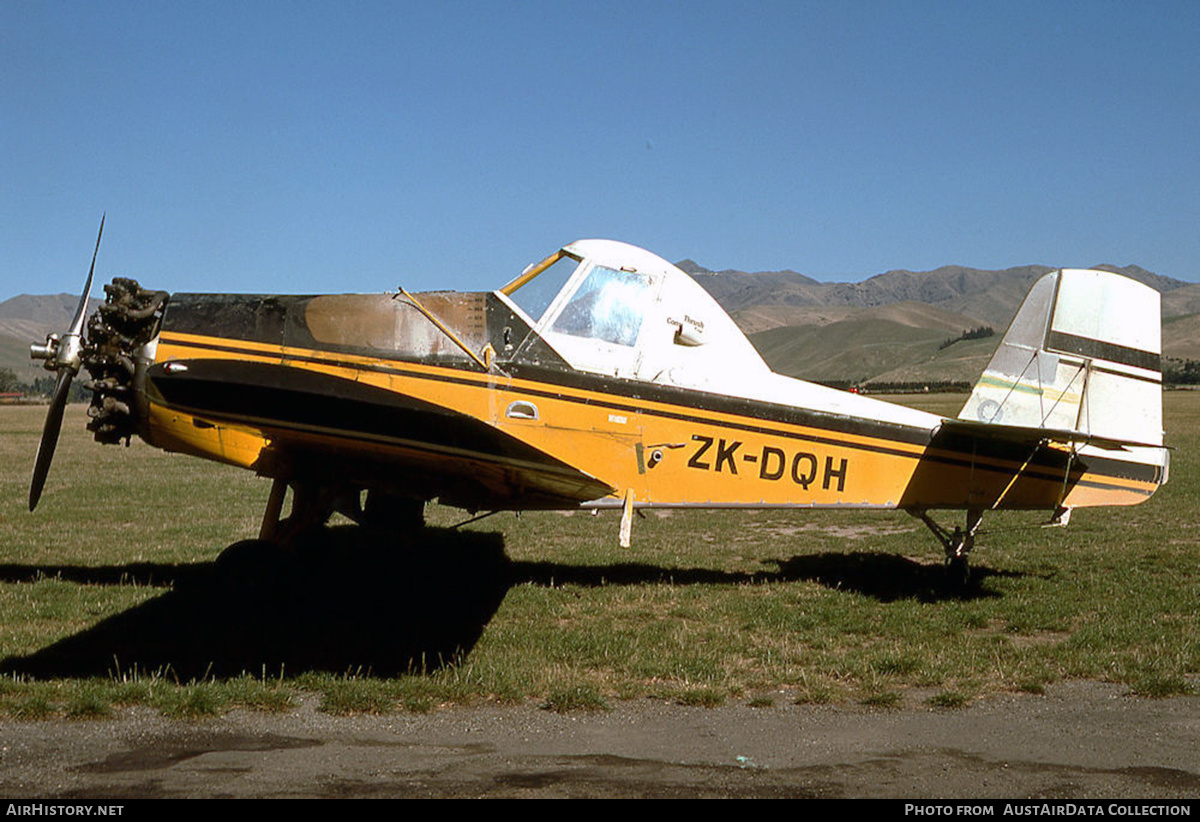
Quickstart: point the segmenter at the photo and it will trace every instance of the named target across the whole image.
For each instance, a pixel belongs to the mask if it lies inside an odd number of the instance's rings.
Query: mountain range
[[[992,271],[952,265],[925,272],[894,270],[857,282],[822,282],[792,270],[766,272],[712,271],[687,258],[676,264],[704,287],[732,316],[774,370],[804,379],[857,384],[974,382],[1034,280],[1055,269],[1037,264]],[[26,381],[45,374],[28,356],[28,344],[67,327],[78,303],[77,295],[21,295],[0,303],[0,365],[11,368]],[[1162,293],[1164,354],[1169,357],[1200,359],[1200,284],[1169,278],[1135,266],[1094,265],[1150,285]],[[967,332],[985,327],[994,328],[995,335],[974,339],[957,339]]]
[[[1033,282],[1055,268],[1035,264],[994,271],[949,265],[927,272],[894,270],[857,282],[825,283],[791,270],[751,273],[735,270],[711,271],[688,259],[677,263],[724,306],[775,371],[808,380],[856,384],[966,382],[976,380]],[[1162,276],[1136,266],[1093,265],[1148,284],[1162,293],[1164,355],[1179,358],[1200,358],[1200,285]],[[948,342],[980,327],[994,329],[994,336]]]

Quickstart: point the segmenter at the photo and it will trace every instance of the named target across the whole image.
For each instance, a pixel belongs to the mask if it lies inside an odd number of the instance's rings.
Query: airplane
[[[920,518],[942,545],[952,578],[964,581],[983,514],[998,508],[1048,512],[1051,524],[1066,524],[1074,507],[1140,504],[1168,479],[1170,457],[1163,438],[1159,292],[1126,277],[1099,270],[1061,269],[1035,282],[961,411],[954,419],[775,374],[716,300],[681,269],[644,249],[612,240],[586,239],[565,245],[495,291],[304,295],[211,294],[152,291],[121,277],[105,286],[106,300],[83,329],[103,220],[84,291],[70,329],[30,349],[58,377],[35,462],[28,505],[35,509],[48,474],[72,378],[86,368],[92,394],[88,427],[101,443],[127,442],[135,435],[155,447],[237,466],[273,480],[258,539],[286,545],[341,512],[363,526],[402,532],[424,526],[424,505],[432,500],[469,511],[619,509],[618,543],[629,547],[634,512],[647,508],[812,509],[896,509]],[[950,529],[932,517],[942,510],[966,512],[964,524]],[[289,517],[282,514],[289,488],[293,495]]]

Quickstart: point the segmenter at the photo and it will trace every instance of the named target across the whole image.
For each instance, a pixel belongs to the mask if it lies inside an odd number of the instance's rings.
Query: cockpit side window
[[[617,270],[595,265],[553,322],[552,330],[566,335],[600,340],[617,345],[632,346],[636,343],[648,300],[650,277],[634,272]]]
[[[509,297],[521,308],[530,319],[537,323],[576,270],[580,260],[561,251],[533,267],[518,278],[500,290]]]

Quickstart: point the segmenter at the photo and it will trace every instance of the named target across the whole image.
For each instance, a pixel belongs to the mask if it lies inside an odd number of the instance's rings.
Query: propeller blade
[[[54,453],[59,435],[70,386],[74,373],[68,369],[63,369],[59,373],[54,393],[46,417],[35,463],[29,494],[29,511],[33,511],[39,501]]]
[[[69,330],[65,335],[47,340],[46,346],[33,346],[30,353],[34,358],[47,360],[46,367],[57,371],[58,377],[44,424],[30,486],[29,509],[32,513],[38,504],[55,451],[72,380],[81,368],[82,337],[88,302],[93,282],[95,266],[107,214],[103,214],[87,279]]]
[[[106,216],[106,212],[102,217],[89,273],[76,311],[68,333],[78,336],[82,333],[89,298],[93,282],[94,270]]]

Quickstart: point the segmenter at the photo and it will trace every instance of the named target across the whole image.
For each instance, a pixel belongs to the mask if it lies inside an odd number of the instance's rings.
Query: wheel
[[[279,544],[267,540],[251,539],[233,543],[222,551],[215,560],[213,566],[218,584],[224,585],[230,592],[250,593],[271,589],[283,567],[287,554]]]
[[[368,490],[363,511],[363,525],[374,530],[406,533],[422,529],[425,525],[424,514],[425,500],[388,494],[375,490]]]
[[[970,570],[968,558],[964,555],[948,557],[946,564],[947,581],[953,586],[959,588],[964,588],[968,586],[970,582]]]

